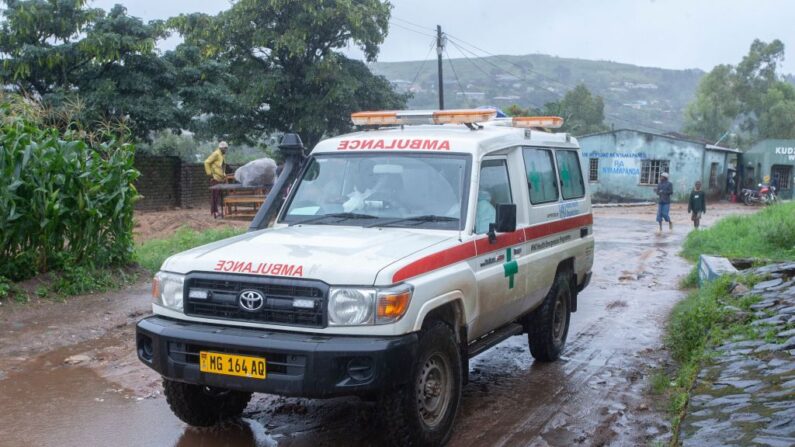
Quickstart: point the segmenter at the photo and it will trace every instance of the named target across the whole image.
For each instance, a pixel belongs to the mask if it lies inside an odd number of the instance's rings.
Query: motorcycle
[[[759,183],[757,189],[752,189],[744,188],[741,192],[741,196],[744,204],[749,206],[755,204],[770,205],[778,202],[778,198],[775,186],[766,185]]]

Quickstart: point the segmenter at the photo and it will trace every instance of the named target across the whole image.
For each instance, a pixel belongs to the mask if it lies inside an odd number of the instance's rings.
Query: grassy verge
[[[723,343],[736,336],[744,338],[764,338],[766,334],[759,334],[751,328],[749,319],[737,315],[751,315],[750,306],[759,300],[754,296],[735,297],[730,291],[737,282],[751,288],[764,278],[749,275],[733,277],[724,276],[697,289],[698,273],[695,267],[680,283],[681,288],[690,290],[688,296],[677,304],[672,312],[667,329],[666,344],[676,364],[675,369],[657,371],[651,378],[651,393],[666,396],[672,421],[673,438],[670,445],[678,445],[680,424],[686,412],[690,394],[702,365],[708,358],[709,348]],[[721,220],[707,230],[691,232],[687,237],[681,255],[689,260],[696,261],[701,254],[707,254],[735,258],[750,258],[762,260],[795,260],[795,202],[766,208],[755,214],[746,216],[730,216]]]
[[[701,231],[694,231],[689,234],[683,246],[682,257],[695,262],[702,253],[733,258],[752,258],[774,260],[795,260],[795,202],[766,207],[756,214],[741,216],[730,216],[722,219],[708,229]]]
[[[12,300],[21,304],[37,298],[63,301],[66,297],[90,293],[99,293],[117,289],[135,282],[143,275],[156,272],[167,257],[194,247],[243,233],[246,229],[238,228],[226,228],[197,231],[186,228],[181,228],[168,238],[152,240],[136,245],[133,258],[140,267],[108,268],[95,268],[88,266],[68,266],[60,271],[46,274],[17,284],[0,275],[0,301]]]
[[[188,228],[181,228],[168,238],[151,240],[136,246],[134,257],[135,261],[143,268],[153,273],[157,271],[165,260],[167,258],[172,255],[189,249],[195,247],[213,242],[222,239],[242,234],[246,230],[242,228],[227,228],[211,229],[199,232]]]
[[[738,335],[750,338],[757,338],[756,332],[752,331],[748,319],[738,318],[737,308],[749,315],[753,312],[749,307],[760,299],[754,296],[735,297],[730,292],[732,287],[738,283],[750,288],[761,279],[753,276],[725,276],[705,285],[700,289],[692,290],[685,299],[677,303],[672,313],[667,330],[666,345],[676,363],[676,369],[669,371],[657,371],[651,378],[651,393],[668,397],[668,409],[671,416],[673,435],[672,445],[678,445],[679,426],[686,411],[689,395],[702,364],[707,359],[709,347],[719,345]]]

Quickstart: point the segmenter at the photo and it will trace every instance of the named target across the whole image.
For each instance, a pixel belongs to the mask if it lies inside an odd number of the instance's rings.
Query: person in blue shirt
[[[668,180],[669,174],[666,172],[661,173],[659,182],[655,189],[655,193],[659,196],[658,203],[657,220],[660,233],[662,230],[662,221],[664,220],[668,222],[671,232],[673,228],[672,222],[669,215],[671,199],[671,196],[673,192],[673,188],[672,183]]]

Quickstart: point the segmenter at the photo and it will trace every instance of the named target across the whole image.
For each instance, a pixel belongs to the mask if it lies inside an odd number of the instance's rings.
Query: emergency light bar
[[[354,125],[361,126],[404,125],[431,124],[471,124],[489,121],[495,118],[496,114],[496,110],[490,109],[458,109],[454,110],[422,111],[418,110],[392,111],[370,111],[353,113],[351,116]]]
[[[512,127],[525,128],[561,128],[564,122],[563,118],[555,116],[538,116],[536,117],[513,117],[511,123]]]

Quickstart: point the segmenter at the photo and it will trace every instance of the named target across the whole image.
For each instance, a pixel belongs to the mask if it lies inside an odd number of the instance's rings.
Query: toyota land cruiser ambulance
[[[168,403],[179,418],[193,426],[207,426],[242,414],[253,392],[320,398],[352,394],[377,401],[386,442],[398,445],[441,445],[450,437],[468,373],[468,360],[510,336],[527,333],[530,353],[539,361],[555,361],[564,349],[571,313],[577,310],[577,295],[590,281],[594,247],[591,206],[576,140],[566,134],[545,131],[563,124],[559,117],[496,118],[494,109],[440,111],[363,112],[352,115],[353,122],[366,130],[321,141],[293,173],[294,183],[278,185],[260,212],[273,211],[273,218],[262,220],[248,233],[183,252],[167,259],[153,281],[153,314],[137,324],[137,349],[140,360],[161,374]]]

